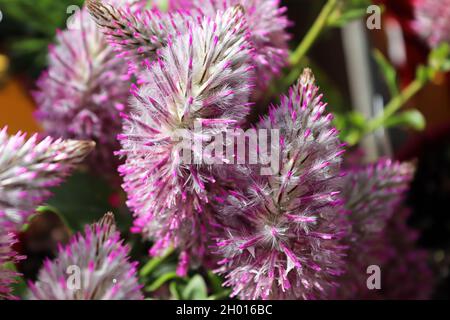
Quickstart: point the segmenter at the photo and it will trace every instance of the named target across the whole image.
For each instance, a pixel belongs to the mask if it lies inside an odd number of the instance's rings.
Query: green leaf
[[[450,71],[450,44],[446,43],[443,43],[431,51],[429,57],[429,67],[435,72],[445,72]]]
[[[60,186],[53,189],[53,197],[47,203],[56,209],[65,219],[70,228],[75,231],[79,231],[83,229],[85,224],[89,224],[101,218],[107,212],[114,212],[118,227],[123,231],[127,231],[131,225],[132,221],[132,215],[123,208],[113,208],[108,201],[110,197],[115,191],[107,182],[99,178],[88,173],[76,172],[71,176]]]
[[[208,270],[207,272],[208,280],[211,290],[215,293],[219,293],[223,291],[224,289],[222,286],[222,278],[212,272],[213,271]]]
[[[355,112],[350,112],[348,115],[348,120],[350,125],[357,128],[363,128],[366,126],[367,122],[366,118],[365,117],[362,113],[354,111]]]
[[[141,269],[139,273],[141,277],[146,277],[150,275],[158,266],[174,252],[173,248],[169,248],[163,255],[159,257],[155,257],[149,260]]]
[[[173,280],[179,278],[176,273],[177,272],[167,272],[169,273],[165,273],[159,277],[152,283],[145,288],[145,291],[150,292],[154,292],[167,282],[171,280]]]
[[[428,82],[429,79],[433,77],[433,69],[432,71],[429,67],[422,65],[421,65],[417,68],[416,73],[416,77],[420,82],[424,83]]]
[[[408,110],[395,115],[388,119],[385,124],[386,127],[401,126],[406,126],[418,131],[424,130],[426,126],[426,121],[424,117],[420,111],[414,109],[412,110]]]
[[[33,53],[38,52],[41,50],[45,50],[48,44],[48,43],[47,39],[35,38],[26,38],[24,39],[15,41],[11,46],[12,50],[20,53],[21,54]]]
[[[174,281],[175,282],[171,282],[169,286],[169,290],[171,294],[171,298],[175,300],[180,300],[182,299],[180,291],[178,287],[178,283]]]
[[[330,17],[330,19],[328,23],[329,26],[334,27],[341,27],[352,21],[360,18],[365,16],[366,14],[366,9],[364,8],[356,8],[358,9],[353,9],[343,13],[338,16],[334,17]]]
[[[184,289],[182,293],[183,298],[189,300],[206,300],[208,296],[207,291],[207,287],[205,282],[203,278],[199,275],[194,275],[196,276],[193,276]]]
[[[373,53],[374,58],[383,74],[390,93],[392,97],[394,97],[398,95],[400,91],[398,87],[397,78],[397,73],[395,69],[380,51],[376,49]]]

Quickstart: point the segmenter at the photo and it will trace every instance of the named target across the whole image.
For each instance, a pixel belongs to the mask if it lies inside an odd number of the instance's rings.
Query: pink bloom
[[[5,127],[0,133],[0,223],[6,223],[9,227],[20,228],[34,212],[35,208],[48,198],[51,194],[49,189],[61,183],[92,150],[96,144],[90,141],[56,140],[49,137],[39,141],[36,134],[26,140],[26,134],[18,133],[10,138],[7,134]]]
[[[96,0],[88,0],[86,3],[90,13],[102,31],[106,36],[107,40],[115,50],[120,58],[124,57],[128,59],[130,63],[130,73],[138,73],[143,66],[141,63],[144,60],[152,61],[156,59],[158,50],[166,46],[170,35],[177,36],[184,34],[188,31],[188,22],[193,20],[188,14],[179,12],[166,14],[162,13],[157,10],[132,10],[126,7],[119,8],[104,1]]]
[[[53,261],[47,260],[39,273],[37,283],[30,283],[30,299],[35,300],[139,300],[143,298],[140,291],[141,287],[138,283],[136,273],[136,263],[129,262],[129,249],[120,239],[120,235],[115,226],[113,214],[108,213],[99,222],[85,228],[85,235],[77,234],[71,241],[69,245],[60,248],[57,258]]]
[[[418,232],[407,225],[409,210],[396,206],[395,214],[389,219],[381,231],[361,239],[359,245],[350,248],[347,264],[349,267],[347,272],[340,280],[340,288],[334,298],[339,299],[406,299],[410,300],[431,298],[436,279],[431,267],[431,258],[430,253],[423,249],[417,247]],[[380,269],[381,289],[368,290],[367,280],[370,275],[367,271],[368,266],[378,266]]]
[[[450,42],[450,0],[417,0],[414,2],[415,12],[415,19],[413,26],[417,33],[426,40],[430,47],[435,47],[441,43],[446,42]]]
[[[4,265],[7,263],[12,263],[16,262],[20,259],[22,259],[22,257],[17,256],[16,252],[11,248],[15,241],[13,233],[12,235],[5,226],[0,223],[0,299],[12,299],[16,298],[11,295],[11,290],[10,285],[16,281],[15,279],[19,274],[9,269]]]
[[[243,7],[251,36],[252,43],[255,48],[254,62],[256,66],[256,75],[257,85],[261,90],[265,89],[274,76],[278,75],[283,67],[287,65],[288,51],[288,42],[290,37],[286,30],[290,24],[285,14],[288,8],[284,7],[280,7],[280,0],[190,0],[192,8],[200,14],[213,17],[217,11],[222,11],[232,6],[240,5]],[[180,8],[186,8],[186,3],[182,0]]]
[[[403,199],[403,195],[408,189],[414,175],[415,167],[410,163],[400,163],[389,160],[380,160],[378,163],[361,168],[353,169],[345,172],[342,196],[345,202],[346,208],[349,211],[348,218],[352,224],[353,233],[363,237],[378,232],[384,228],[385,224],[391,217],[399,204]]]
[[[344,299],[376,299],[380,298],[397,299],[409,299],[429,297],[432,286],[432,274],[428,264],[428,253],[415,247],[417,233],[406,225],[408,215],[406,210],[401,209],[400,205],[413,177],[415,169],[411,163],[400,163],[387,160],[382,160],[373,165],[348,171],[344,178],[344,189],[342,194],[348,214],[346,216],[351,227],[344,241],[349,246],[347,261],[348,268],[346,274],[339,280],[340,286],[333,298]],[[380,267],[381,273],[381,290],[370,290],[367,286],[367,268],[372,265]]]
[[[322,102],[322,97],[319,93],[310,70],[305,70],[297,85],[290,90],[288,97],[283,97],[280,106],[271,110],[269,116],[260,122],[258,129],[280,129],[280,170],[268,176],[255,176],[245,192],[233,192],[229,196],[223,210],[224,219],[238,219],[239,223],[225,231],[223,238],[218,241],[218,253],[224,257],[220,270],[226,277],[225,285],[233,287],[233,296],[237,295],[243,299],[306,299],[326,297],[330,289],[336,285],[336,278],[344,271],[343,258],[345,247],[340,244],[344,229],[340,214],[342,207],[338,197],[342,149],[337,130],[331,125],[332,117],[325,110],[326,104]]]
[[[120,154],[127,157],[126,164],[119,169],[124,178],[123,186],[128,195],[128,205],[135,213],[136,231],[140,231],[147,237],[156,240],[152,253],[159,254],[172,244],[186,252],[184,261],[189,260],[188,253],[200,258],[204,255],[209,238],[207,232],[215,222],[208,205],[209,200],[208,189],[216,180],[211,169],[194,161],[201,155],[197,151],[196,144],[202,145],[218,133],[234,127],[243,121],[249,110],[250,78],[253,70],[249,65],[251,53],[247,39],[245,22],[239,9],[231,8],[212,19],[206,17],[192,26],[188,33],[169,41],[168,46],[161,51],[161,59],[149,66],[147,84],[135,90],[130,115],[125,115],[124,134],[119,137],[122,143]],[[192,145],[186,147],[179,142],[181,138],[192,141]],[[183,158],[184,151],[193,155],[190,163]],[[196,130],[197,124],[202,126],[201,132]]]
[[[49,68],[41,76],[37,83],[38,89],[34,96],[38,105],[37,116],[47,133],[53,136],[74,139],[91,140],[97,142],[97,148],[89,158],[92,167],[104,173],[115,173],[119,161],[112,153],[120,147],[115,137],[121,130],[120,112],[126,110],[129,93],[129,78],[127,64],[117,58],[114,52],[110,47],[85,8],[72,17],[73,21],[69,29],[57,33],[57,45],[52,45],[49,49]],[[117,0],[111,3],[117,4],[126,2]]]

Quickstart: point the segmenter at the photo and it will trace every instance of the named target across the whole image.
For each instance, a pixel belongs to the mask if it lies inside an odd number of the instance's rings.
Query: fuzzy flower
[[[188,31],[188,22],[193,20],[186,12],[162,13],[157,10],[138,10],[132,11],[126,7],[121,8],[107,3],[103,0],[87,0],[86,4],[89,11],[110,44],[115,50],[120,58],[126,57],[130,63],[130,73],[138,73],[144,60],[153,61],[157,56],[158,50],[166,46],[171,35],[178,36]]]
[[[348,271],[340,280],[340,287],[334,299],[356,299],[374,300],[384,299],[405,300],[430,299],[435,283],[435,276],[430,266],[431,257],[428,251],[417,247],[416,243],[420,233],[407,225],[409,210],[396,206],[396,211],[386,223],[384,228],[379,232],[363,239],[361,244],[357,247],[350,247],[349,255],[347,259]],[[381,274],[381,289],[370,290],[367,285],[368,274],[366,269],[370,266],[379,266]]]
[[[0,300],[5,299],[15,299],[11,294],[11,290],[10,285],[15,282],[15,279],[19,274],[11,270],[6,268],[5,264],[11,262],[16,262],[21,259],[12,248],[12,246],[15,242],[13,234],[9,232],[7,227],[3,226],[0,222]]]
[[[203,166],[202,145],[218,133],[234,127],[248,114],[250,85],[252,69],[249,65],[251,53],[247,40],[246,27],[240,8],[236,7],[220,13],[213,19],[205,18],[194,24],[187,34],[173,40],[161,52],[162,59],[149,66],[148,77],[152,80],[134,92],[130,115],[125,116],[124,134],[119,137],[122,143],[120,154],[127,157],[126,164],[120,167],[120,171],[124,178],[124,188],[128,195],[128,205],[136,213],[135,228],[156,241],[152,254],[160,254],[171,244],[185,251],[185,260],[191,252],[198,258],[205,254],[208,228],[213,224],[213,218],[206,208],[209,201],[208,186],[216,181],[207,166]],[[184,157],[192,153],[191,162]],[[180,143],[182,138],[192,144]]]
[[[352,226],[352,234],[356,237],[364,238],[371,234],[376,233],[383,229],[385,224],[390,218],[403,198],[403,196],[408,189],[415,172],[414,164],[394,162],[390,160],[380,160],[378,163],[362,168],[353,169],[345,172],[344,185],[342,196],[345,202],[345,206],[348,211],[348,218]]]
[[[119,147],[116,137],[121,128],[121,121],[119,113],[125,109],[129,95],[129,78],[127,64],[117,58],[115,53],[110,47],[85,8],[73,16],[73,21],[69,29],[57,33],[57,44],[49,47],[49,68],[42,74],[37,83],[38,88],[34,95],[38,108],[36,115],[47,133],[52,136],[71,139],[91,140],[97,142],[97,148],[88,159],[94,169],[106,174],[115,173],[118,165],[118,160],[113,154]],[[111,0],[113,4],[126,3],[125,1]]]
[[[389,295],[393,297],[404,288],[411,285],[411,281],[405,282],[401,281],[396,283],[392,279],[388,280],[388,275],[400,274],[408,259],[414,259],[416,268],[426,269],[426,259],[421,251],[414,248],[413,231],[406,226],[406,217],[399,208],[401,203],[414,175],[415,169],[414,164],[394,162],[390,160],[380,160],[378,163],[350,170],[345,173],[342,196],[347,212],[346,216],[348,220],[350,229],[344,241],[348,245],[347,270],[345,275],[340,278],[340,287],[333,298],[344,299],[371,299]],[[371,265],[380,266],[382,274],[382,292],[375,290],[369,290],[366,283],[368,276],[366,270]],[[405,295],[399,294],[398,298],[409,298]],[[420,276],[428,277],[429,272]],[[400,243],[408,243],[407,248]],[[408,274],[405,268],[403,273]]]
[[[242,221],[239,225],[226,231],[226,237],[217,242],[218,253],[224,257],[220,271],[226,275],[225,285],[233,287],[232,296],[238,295],[241,299],[308,299],[325,297],[329,289],[336,284],[336,277],[342,273],[344,248],[339,242],[343,231],[340,214],[341,204],[338,198],[342,149],[337,130],[331,124],[332,116],[325,111],[326,104],[322,102],[322,97],[319,93],[310,70],[305,70],[296,86],[290,90],[288,97],[283,97],[279,107],[271,109],[269,116],[259,124],[258,129],[280,129],[280,139],[271,143],[279,142],[280,154],[280,169],[267,176],[256,176],[245,194],[234,192],[226,200],[228,204],[224,208],[227,214]]]
[[[256,50],[252,61],[256,67],[256,84],[260,89],[264,89],[275,75],[278,75],[287,62],[288,54],[288,44],[289,36],[285,30],[290,24],[285,14],[287,8],[278,6],[280,1],[274,0],[189,0],[170,2],[170,7],[172,11],[165,15],[155,10],[147,10],[133,14],[125,10],[116,9],[97,0],[88,0],[88,6],[92,14],[107,35],[109,40],[122,55],[130,57],[141,57],[137,60],[149,59],[151,62],[157,55],[159,49],[167,45],[170,36],[179,36],[188,32],[189,26],[198,16],[214,18],[218,12],[222,12],[235,6],[242,6],[251,36],[251,41]],[[136,65],[132,63],[133,68],[137,69]]]
[[[407,222],[411,211],[405,208],[397,207],[397,211],[388,222],[385,229],[379,238],[379,242],[373,245],[371,256],[379,259],[373,263],[379,263],[382,271],[381,286],[381,291],[370,291],[370,298],[374,299],[417,300],[430,299],[436,282],[435,275],[431,267],[431,255],[428,251],[417,246],[417,241],[420,235],[419,231],[414,229],[407,225]]]
[[[286,66],[288,58],[288,42],[290,37],[286,29],[291,25],[286,15],[287,7],[280,7],[280,0],[190,0],[194,12],[198,12],[202,15],[210,16],[214,16],[217,11],[222,11],[232,6],[240,5],[243,7],[251,36],[251,41],[255,49],[254,63],[256,67],[256,84],[259,89],[264,90],[272,79],[273,77],[278,75],[283,67]],[[182,6],[186,6],[186,1],[181,1]]]
[[[413,23],[413,27],[419,35],[426,40],[430,47],[435,47],[443,42],[450,42],[450,0],[418,0],[414,2],[415,10],[415,20]]]
[[[39,140],[36,134],[27,140],[26,135],[19,132],[15,136],[8,137],[5,127],[0,133],[0,223],[5,223],[10,227],[20,228],[34,212],[35,208],[51,195],[48,189],[61,183],[66,176],[93,150],[95,143],[88,141],[62,140],[62,139],[55,140],[49,137]]]
[[[79,234],[73,237],[70,243],[64,247],[60,247],[58,255],[54,261],[46,260],[38,276],[38,281],[30,284],[30,299],[35,300],[138,300],[143,299],[136,275],[136,263],[131,263],[128,258],[129,250],[128,246],[124,245],[115,226],[113,213],[107,213],[99,222],[85,228],[85,235]]]

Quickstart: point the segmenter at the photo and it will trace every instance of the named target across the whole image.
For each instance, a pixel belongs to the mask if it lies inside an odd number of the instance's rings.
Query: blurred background
[[[413,80],[418,65],[426,63],[429,50],[411,29],[411,22],[413,18],[412,0],[380,0],[375,2],[383,6],[384,10],[381,29],[367,30],[365,20],[356,20],[342,28],[329,28],[315,44],[304,63],[312,68],[333,112],[340,114],[356,111],[370,117],[377,113],[390,98],[389,88],[385,84],[380,66],[374,58],[374,50],[378,49],[396,70],[402,88]],[[435,298],[450,299],[449,265],[450,249],[450,78],[443,74],[438,76],[411,100],[404,109],[415,108],[423,114],[427,126],[421,131],[404,128],[391,128],[380,130],[362,142],[361,146],[367,161],[386,156],[401,160],[416,160],[418,165],[418,172],[407,200],[413,212],[409,223],[422,232],[419,244],[423,247],[432,250],[434,262],[440,276]],[[0,127],[7,125],[11,134],[21,130],[29,133],[42,131],[33,115],[35,105],[30,93],[34,90],[36,78],[46,67],[47,46],[54,41],[56,29],[65,29],[67,19],[73,12],[75,6],[82,6],[83,0],[0,0]],[[93,217],[80,218],[81,203],[88,204],[92,210],[100,215],[107,210],[115,209],[123,195],[114,193],[107,184],[94,178],[85,179],[75,176],[59,191],[52,204],[59,208],[64,207],[66,212],[73,212],[73,216],[67,215],[69,225],[80,224],[91,221]],[[28,259],[22,270],[28,278],[34,278],[43,257],[51,255],[57,241],[67,241],[69,232],[56,215],[49,212],[40,217],[23,235],[23,252],[34,259]],[[301,40],[313,22],[325,1],[317,0],[282,0],[283,4],[287,6],[289,18],[294,24],[291,29],[293,48]],[[125,212],[122,217],[125,230],[129,225],[131,216]],[[89,191],[93,184],[102,193],[93,195]],[[74,188],[85,190],[77,193],[77,199],[72,198]]]

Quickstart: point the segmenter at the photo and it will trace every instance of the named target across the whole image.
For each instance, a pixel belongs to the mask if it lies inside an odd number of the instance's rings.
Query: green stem
[[[391,100],[385,107],[383,112],[378,116],[369,122],[365,133],[368,134],[373,132],[379,128],[405,104],[425,86],[426,82],[417,79],[412,82],[398,95]]]
[[[290,61],[291,66],[295,67],[298,66],[303,58],[307,53],[323,30],[327,26],[330,15],[332,14],[337,4],[337,0],[328,0],[322,9],[319,15],[312,26],[295,51],[291,54]]]
[[[147,277],[152,272],[166,259],[174,252],[174,247],[170,247],[161,257],[155,257],[149,260],[141,269],[139,273],[140,277],[143,278]]]
[[[167,282],[174,279],[178,279],[180,277],[175,273],[177,272],[170,272],[164,274],[153,282],[153,283],[146,287],[145,290],[147,292],[154,292]]]

